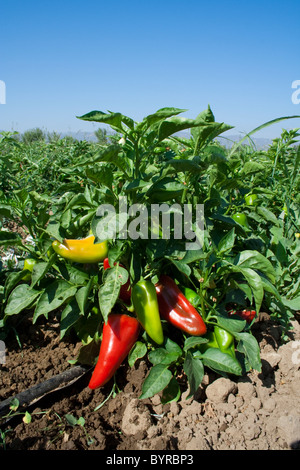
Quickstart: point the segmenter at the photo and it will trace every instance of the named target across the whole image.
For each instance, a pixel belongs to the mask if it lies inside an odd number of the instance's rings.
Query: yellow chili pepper
[[[92,234],[87,237],[82,239],[64,239],[62,243],[56,240],[52,244],[53,249],[56,253],[64,258],[74,262],[81,263],[97,263],[103,261],[107,257],[108,253],[108,245],[107,241],[95,244],[95,238]]]

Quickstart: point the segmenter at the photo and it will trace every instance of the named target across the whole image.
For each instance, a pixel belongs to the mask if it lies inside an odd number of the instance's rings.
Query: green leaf
[[[166,350],[170,353],[176,353],[179,357],[182,353],[182,350],[180,346],[174,341],[167,337],[166,337],[164,341],[164,346]]]
[[[163,391],[161,399],[161,402],[163,405],[169,403],[178,401],[181,395],[181,391],[178,383],[174,376],[172,377],[169,383],[165,389]]]
[[[150,362],[155,365],[160,364],[167,364],[169,365],[177,361],[181,354],[181,349],[180,352],[176,351],[167,351],[166,349],[162,348],[157,348],[149,353],[148,357],[149,357]]]
[[[268,281],[269,280],[262,277],[261,276],[261,280],[263,287],[264,291],[267,292],[271,293],[276,299],[281,300],[281,297],[278,291],[275,286]],[[299,307],[299,305],[297,306]],[[299,308],[297,309],[299,310]]]
[[[32,277],[31,284],[30,288],[32,289],[47,273],[57,258],[57,256],[55,252],[49,259],[47,262],[39,262],[34,265],[32,273]]]
[[[188,277],[189,277],[191,273],[191,269],[187,263],[186,265],[183,261],[174,259],[174,258],[167,256],[165,256],[165,258],[170,260],[172,263],[177,269]]]
[[[197,155],[203,146],[212,140],[219,135],[233,128],[232,126],[222,123],[215,122],[207,123],[202,122],[202,125],[191,130],[191,133],[195,141],[194,155]],[[216,163],[219,159],[218,157],[216,160],[216,156],[210,155],[207,160],[207,162]]]
[[[153,366],[150,371],[143,384],[142,389],[142,393],[139,398],[143,399],[151,397],[158,393],[162,390],[168,385],[172,378],[172,374],[170,370],[168,370],[168,364],[158,364]]]
[[[25,187],[19,190],[15,190],[14,192],[14,195],[20,205],[23,206],[29,199],[29,195],[27,190]]]
[[[41,194],[35,191],[30,191],[29,194],[30,199],[32,200],[33,204],[37,205],[37,203],[51,203],[52,201],[51,197],[45,194]]]
[[[23,270],[19,270],[21,271],[13,272],[9,273],[7,276],[4,287],[4,298],[5,302],[6,300],[8,297],[8,296],[14,287],[21,281],[24,276],[24,272]]]
[[[92,161],[88,160],[93,164],[97,162],[106,162],[114,164],[117,167],[125,174],[127,174],[128,166],[130,163],[129,159],[125,155],[122,151],[122,148],[117,144],[111,144],[111,145],[103,149],[96,154]]]
[[[77,424],[83,427],[85,424],[85,419],[81,416],[80,416],[77,421]]]
[[[235,265],[245,268],[250,268],[261,272],[265,274],[274,284],[276,279],[274,275],[274,268],[271,262],[267,258],[257,251],[253,250],[244,250],[237,255],[234,261]]]
[[[243,292],[247,298],[250,302],[250,304],[252,304],[253,298],[252,290],[251,288],[247,283],[237,282],[234,281],[233,284],[235,287],[237,289]],[[230,293],[233,295],[232,300],[234,303],[234,297],[236,292],[235,290],[231,290],[228,294],[228,297],[230,297]],[[264,288],[264,281],[270,282],[268,280],[261,277],[261,280]]]
[[[199,122],[196,120],[186,118],[178,117],[173,117],[168,120],[164,121],[159,125],[158,134],[158,141],[160,142],[166,138],[182,130],[188,129],[194,127],[203,125],[203,121]]]
[[[112,128],[122,132],[125,130],[123,123],[132,130],[134,129],[134,122],[130,117],[125,116],[118,112],[113,112],[105,113],[101,111],[97,111],[95,110],[81,116],[77,116],[77,118],[82,120],[102,123],[110,125]]]
[[[6,316],[17,314],[25,309],[30,307],[36,299],[40,296],[41,292],[30,288],[27,284],[20,284],[12,291],[10,295],[4,312]]]
[[[115,243],[110,245],[108,256],[110,266],[113,266],[115,262],[117,262],[120,258],[122,254],[124,247],[124,246],[126,242],[123,240],[116,240]]]
[[[117,262],[113,267],[106,271],[105,272],[105,279],[112,278],[113,280],[117,279],[120,284],[120,285],[124,285],[128,280],[129,275],[127,269],[121,267],[119,263]]]
[[[0,204],[0,216],[4,217],[8,219],[11,219],[15,216],[13,207],[7,204]]]
[[[22,420],[23,420],[24,423],[27,424],[31,423],[32,418],[30,413],[27,411],[25,411],[25,413]]]
[[[95,366],[97,361],[97,358],[99,354],[100,345],[98,340],[93,339],[86,344],[83,344],[80,349],[77,357],[76,360],[72,361],[72,363],[78,362],[79,364],[83,364],[91,366]]]
[[[70,425],[73,426],[77,425],[78,421],[77,418],[70,414],[64,414],[65,418]]]
[[[203,379],[204,373],[204,368],[201,359],[193,357],[193,355],[188,351],[186,355],[185,361],[183,365],[183,369],[187,376],[189,384],[190,389],[189,394],[187,397],[188,398],[192,397],[195,393],[200,385]]]
[[[220,327],[225,329],[229,331],[229,332],[233,334],[236,333],[243,331],[246,325],[246,321],[241,318],[235,318],[231,317],[229,318],[223,317],[219,315],[217,318],[217,323]]]
[[[235,338],[238,340],[237,349],[239,352],[244,353],[251,367],[261,373],[261,366],[260,351],[258,343],[256,339],[252,334],[246,332],[243,332],[235,334]]]
[[[252,290],[253,295],[255,302],[256,311],[258,312],[261,306],[263,300],[264,294],[264,290],[263,286],[262,279],[253,269],[239,266],[232,266],[233,270],[237,272],[239,272],[244,276]]]
[[[77,290],[75,297],[79,307],[81,315],[82,314],[84,314],[86,305],[87,305],[88,297],[93,286],[95,281],[93,277],[91,277],[87,285],[82,287]]]
[[[188,264],[193,263],[202,259],[206,259],[208,255],[206,254],[208,253],[204,253],[202,249],[199,249],[195,250],[188,250],[184,256],[181,261],[185,264]]]
[[[80,268],[64,263],[57,263],[57,267],[60,273],[65,280],[72,284],[76,286],[85,285],[88,280],[89,280],[89,276],[87,272],[80,269]]]
[[[22,245],[22,239],[19,234],[6,231],[5,232],[4,230],[0,232],[0,246],[6,246],[4,247],[13,246],[18,246]]]
[[[300,309],[300,297],[298,294],[298,297],[293,298],[295,299],[288,299],[284,297],[281,298],[283,304],[290,309],[295,311],[299,311]]]
[[[256,209],[257,213],[265,220],[270,223],[275,225],[278,226],[280,222],[279,221],[275,215],[270,210],[265,207],[261,206],[258,206]]]
[[[88,209],[92,206],[91,202],[87,199],[86,195],[82,193],[78,193],[80,194],[75,194],[71,199],[66,206],[64,210],[64,212],[66,212],[71,209],[79,209],[83,210],[84,209]]]
[[[235,228],[232,228],[220,241],[218,245],[218,250],[219,254],[221,254],[229,251],[233,248],[235,241]]]
[[[13,398],[10,402],[10,404],[9,408],[13,411],[17,411],[17,410],[19,407],[20,403],[18,399],[17,398]]]
[[[74,286],[72,286],[67,282],[63,280],[56,280],[51,284],[47,287],[40,297],[38,301],[34,312],[33,319],[34,324],[39,316],[43,315],[48,319],[48,313],[58,308],[65,303],[65,302],[76,294],[77,288]]]
[[[241,171],[241,175],[245,175],[247,176],[261,171],[264,170],[265,166],[258,162],[252,161],[247,161]]]
[[[209,104],[207,108],[208,109],[206,109],[198,114],[197,119],[202,121],[205,123],[211,123],[215,122],[215,118],[210,106]],[[197,129],[193,129],[192,131],[197,132]]]
[[[94,182],[97,183],[102,184],[111,189],[114,177],[112,170],[107,166],[105,165],[103,166],[94,166],[86,169],[86,176]]]
[[[238,376],[242,375],[242,368],[240,364],[237,359],[235,359],[229,355],[220,351],[219,349],[215,348],[208,348],[201,356],[204,365],[212,369],[213,370],[226,373],[230,373]]]
[[[148,128],[159,122],[164,119],[166,119],[179,114],[188,110],[184,109],[182,109],[171,107],[163,107],[165,108],[161,108],[154,113],[147,116],[139,123],[137,125],[135,130],[138,132],[143,131],[145,132]]]
[[[99,292],[99,305],[103,318],[106,324],[108,316],[115,304],[119,296],[121,286],[119,277],[121,268],[118,269],[116,266],[106,271],[107,274],[104,279],[104,284],[100,287]]]
[[[79,319],[81,315],[80,309],[77,302],[75,296],[68,304],[64,309],[61,314],[60,321],[60,337],[61,339],[66,335],[69,330]]]
[[[70,209],[65,210],[62,214],[60,218],[60,222],[61,226],[62,227],[67,230],[70,225],[73,217],[73,213],[71,209],[69,208]]]
[[[57,221],[50,221],[45,230],[50,236],[51,237],[61,242],[62,242],[64,237],[62,233],[61,232],[61,227],[59,222]]]
[[[128,358],[128,362],[130,367],[133,367],[134,363],[139,359],[145,356],[147,352],[147,348],[146,344],[140,341],[137,341],[129,353]]]
[[[172,200],[172,199],[180,197],[182,193],[185,189],[185,186],[181,183],[174,181],[174,179],[169,177],[165,177],[158,180],[153,183],[148,190],[146,194],[149,199],[153,202],[160,203]]]
[[[174,170],[174,172],[191,172],[194,174],[198,172],[202,172],[203,171],[201,167],[196,163],[191,160],[181,159],[174,159],[167,161],[164,166],[172,166]]]
[[[138,178],[131,181],[126,184],[125,184],[123,188],[125,193],[129,193],[141,190],[148,189],[151,185],[152,183],[148,181],[145,181],[139,178]]]
[[[188,350],[198,346],[198,345],[203,344],[208,342],[208,339],[203,337],[188,337],[185,341],[183,349],[185,350],[183,351],[188,351]]]

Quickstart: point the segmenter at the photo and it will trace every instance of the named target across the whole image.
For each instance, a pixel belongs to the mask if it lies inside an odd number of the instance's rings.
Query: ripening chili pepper
[[[214,326],[214,332],[217,343],[219,348],[221,352],[228,354],[234,358],[235,358],[235,353],[234,336],[226,330],[218,326]]]
[[[131,291],[130,280],[129,277],[127,281],[125,284],[121,285],[120,291],[119,298],[125,302],[129,302],[131,298]],[[105,258],[103,262],[103,266],[105,270],[112,268],[110,267],[108,258]],[[121,263],[120,265],[122,268],[126,269]],[[114,263],[115,266],[118,263]]]
[[[113,376],[126,357],[137,340],[139,333],[140,325],[136,318],[134,318],[126,314],[117,314],[111,313],[108,317],[107,323],[104,323],[102,336],[102,340],[98,359],[88,386],[91,389],[96,389],[106,384]]]
[[[97,263],[104,260],[107,256],[108,252],[108,245],[107,241],[99,243],[94,244],[95,238],[92,234],[87,237],[82,239],[64,239],[63,244],[56,240],[52,243],[52,247],[56,253],[64,258],[74,262],[81,263]]]
[[[142,279],[132,287],[132,303],[137,317],[144,329],[152,340],[158,344],[162,344],[164,339],[156,291],[154,284],[150,281]]]
[[[179,329],[193,336],[201,336],[205,334],[207,330],[206,325],[199,313],[187,298],[183,294],[173,279],[166,275],[162,275],[156,285],[156,289],[160,313],[161,317]]]
[[[241,318],[247,321],[247,323],[251,323],[253,319],[254,319],[256,315],[256,311],[254,310],[249,310],[245,309],[243,310],[238,310],[236,311],[232,310],[228,312],[229,315],[233,315],[235,314],[239,316]]]

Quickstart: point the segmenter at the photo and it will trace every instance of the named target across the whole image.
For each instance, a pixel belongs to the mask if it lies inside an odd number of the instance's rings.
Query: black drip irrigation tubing
[[[59,374],[50,378],[44,382],[38,384],[12,397],[6,399],[0,403],[0,417],[9,414],[11,403],[13,399],[17,399],[19,403],[18,412],[22,408],[28,407],[50,393],[64,388],[72,384],[87,373],[92,370],[92,367],[79,365],[70,368]]]

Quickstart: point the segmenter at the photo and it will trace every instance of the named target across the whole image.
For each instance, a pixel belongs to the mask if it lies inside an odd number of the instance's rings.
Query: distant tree
[[[35,129],[28,130],[23,133],[22,138],[22,142],[26,143],[27,144],[38,141],[43,142],[41,141],[45,141],[46,137],[43,131],[39,128],[35,128]]]
[[[107,134],[107,130],[102,128],[100,128],[94,132],[95,135],[99,144],[104,145],[108,145],[110,142],[110,140]]]
[[[61,139],[61,135],[58,133],[54,131],[52,132],[48,132],[47,134],[47,138],[49,142],[57,142]]]
[[[77,141],[77,139],[71,135],[68,135],[64,136],[61,140],[66,144],[75,144]]]

